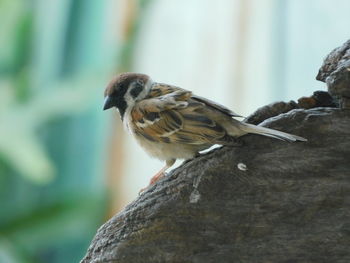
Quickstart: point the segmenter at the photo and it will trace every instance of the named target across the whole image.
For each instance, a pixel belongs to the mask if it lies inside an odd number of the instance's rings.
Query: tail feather
[[[240,128],[247,133],[259,134],[265,136],[274,138],[282,140],[291,142],[300,141],[306,141],[308,140],[304,138],[299,136],[287,133],[272,129],[260,126],[244,123]]]

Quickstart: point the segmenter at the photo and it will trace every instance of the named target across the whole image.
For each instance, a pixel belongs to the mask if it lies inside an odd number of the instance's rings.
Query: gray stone
[[[320,69],[316,79],[327,83],[328,90],[330,94],[339,100],[339,105],[343,108],[350,108],[350,39],[341,46],[333,50],[325,59],[321,68]]]
[[[256,124],[263,121],[262,125],[306,137],[308,142],[289,143],[256,135],[249,135],[242,137],[243,146],[235,147],[222,147],[185,163],[158,182],[100,228],[92,242],[82,263],[113,262],[201,262],[286,262],[329,262],[346,263],[350,261],[350,109],[350,55],[350,39],[342,46],[332,51],[326,58],[318,74],[317,79],[326,82],[330,94],[317,90],[312,96],[299,98],[298,103],[292,101],[274,103],[261,108],[244,120]]]
[[[237,147],[224,147],[210,152],[180,166],[145,192],[101,227],[92,242],[82,263],[102,262],[223,262],[339,262],[350,263],[350,110],[334,108],[314,108],[308,110],[296,109],[265,120],[263,125],[305,137],[309,142],[289,143],[256,135],[242,136],[243,146]]]

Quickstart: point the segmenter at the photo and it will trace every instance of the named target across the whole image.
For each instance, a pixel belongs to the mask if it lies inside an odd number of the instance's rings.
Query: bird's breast
[[[190,159],[194,157],[198,151],[198,145],[181,144],[177,143],[171,143],[157,142],[148,140],[141,135],[134,135],[134,136],[139,145],[151,156],[158,159],[162,160],[177,159]]]

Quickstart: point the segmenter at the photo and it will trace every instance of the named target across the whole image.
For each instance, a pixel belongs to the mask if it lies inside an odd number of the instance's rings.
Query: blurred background
[[[123,130],[116,110],[102,112],[104,88],[113,75],[119,72],[128,71],[147,73],[156,81],[176,85],[226,105],[242,115],[248,115],[261,106],[279,100],[287,101],[311,94],[315,89],[324,89],[324,84],[316,81],[315,77],[325,55],[349,38],[350,21],[349,17],[350,1],[345,0],[107,0],[0,0],[0,205],[0,262],[8,263],[15,262],[78,262],[83,256],[98,227],[137,196],[138,192],[164,164],[147,156]]]

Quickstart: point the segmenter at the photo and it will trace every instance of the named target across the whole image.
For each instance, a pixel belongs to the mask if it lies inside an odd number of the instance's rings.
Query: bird
[[[238,138],[247,134],[257,134],[290,142],[301,141],[308,141],[305,138],[280,131],[239,121],[234,117],[242,117],[226,107],[206,98],[198,96],[189,91],[173,85],[155,82],[146,74],[128,72],[115,75],[105,89],[103,111],[114,107],[118,110],[125,129],[129,131],[143,149],[151,156],[165,161],[165,166],[151,178],[149,185],[152,185],[165,175],[166,171],[174,164],[177,159],[191,159],[198,156],[199,152],[216,145],[231,145],[236,143]]]

